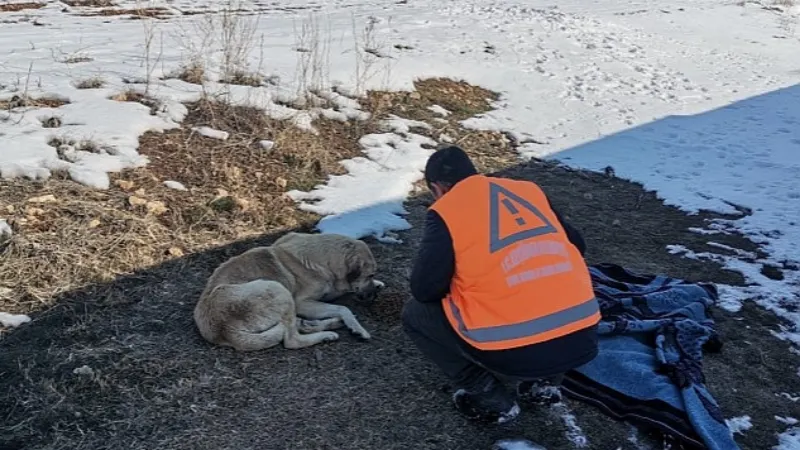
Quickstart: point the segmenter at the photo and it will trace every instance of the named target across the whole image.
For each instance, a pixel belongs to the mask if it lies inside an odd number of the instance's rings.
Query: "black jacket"
[[[596,327],[591,327],[560,338],[533,345],[498,351],[482,351],[463,341],[464,350],[488,369],[510,377],[535,378],[562,373],[592,360],[597,354],[597,342]],[[428,210],[422,242],[415,261],[410,280],[411,291],[415,300],[426,303],[439,302],[448,294],[455,269],[455,257],[452,238],[444,221],[434,210]],[[551,205],[553,211],[566,232],[569,240],[583,255],[586,249],[585,241],[579,232],[568,223],[564,219]]]

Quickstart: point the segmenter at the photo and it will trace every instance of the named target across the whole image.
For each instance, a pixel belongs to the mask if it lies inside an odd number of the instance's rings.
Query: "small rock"
[[[117,180],[116,179],[115,184],[123,190],[125,191],[129,191],[133,189],[135,187],[135,183],[131,181],[123,180]]]
[[[168,249],[168,253],[172,256],[178,257],[182,257],[184,254],[183,250],[178,247],[171,247]]]
[[[148,201],[142,198],[133,195],[128,198],[128,200],[129,204],[133,206],[137,206],[146,205]]]
[[[88,227],[91,229],[98,227],[101,223],[100,220],[96,219],[93,219],[89,222]]]
[[[590,193],[588,192],[584,194],[583,197],[588,200],[592,200],[593,199],[593,195]]]
[[[10,213],[14,213],[15,209],[14,205],[8,205],[6,208],[6,210]]]
[[[30,203],[49,203],[56,202],[57,200],[55,196],[51,194],[50,194],[42,196],[29,198],[27,201]]]
[[[267,151],[272,150],[275,144],[273,141],[267,140],[261,140],[259,143],[263,150]]]
[[[155,215],[160,215],[166,212],[168,209],[163,202],[159,201],[150,201],[145,204],[148,213]]]
[[[72,373],[79,375],[86,375],[93,376],[95,372],[92,368],[87,365],[83,365],[83,366],[74,369]]]
[[[288,182],[285,178],[281,177],[277,177],[275,180],[276,185],[277,185],[282,188],[286,188],[287,184],[288,186]]]

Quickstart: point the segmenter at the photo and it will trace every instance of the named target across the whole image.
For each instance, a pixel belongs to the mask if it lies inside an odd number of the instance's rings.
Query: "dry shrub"
[[[0,109],[11,110],[18,108],[26,107],[49,108],[57,108],[69,103],[67,99],[52,97],[43,97],[35,98],[25,95],[16,95],[8,100],[0,100]]]
[[[44,7],[46,3],[32,2],[25,2],[21,3],[10,3],[0,4],[0,12],[16,12],[24,10],[37,9]]]
[[[97,89],[102,88],[105,84],[105,80],[99,77],[93,77],[78,81],[74,86],[78,89]]]
[[[174,77],[188,83],[202,85],[205,78],[205,68],[200,62],[193,62],[184,66]]]
[[[230,84],[248,86],[258,87],[263,85],[266,78],[259,74],[237,70],[233,70],[229,75],[223,77],[219,82]]]

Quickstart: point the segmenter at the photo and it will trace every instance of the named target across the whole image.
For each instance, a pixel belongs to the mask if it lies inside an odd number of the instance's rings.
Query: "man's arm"
[[[554,213],[564,229],[570,242],[578,249],[581,255],[585,255],[586,249],[586,245],[585,241],[580,232],[569,224],[559,212],[550,204],[550,208]],[[549,198],[548,201],[549,204]]]
[[[424,232],[420,248],[416,257],[410,280],[410,286],[413,297],[418,301],[425,303],[441,301],[448,293],[450,289],[451,280],[455,270],[455,257],[452,238],[443,219],[433,210],[428,210],[426,218]]]

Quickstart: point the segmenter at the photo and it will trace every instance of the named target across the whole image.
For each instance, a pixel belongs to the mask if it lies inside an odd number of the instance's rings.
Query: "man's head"
[[[449,145],[438,149],[431,155],[426,164],[425,171],[425,180],[435,199],[438,199],[451,189],[455,184],[468,177],[477,174],[477,171],[469,157],[460,147],[453,145]]]

